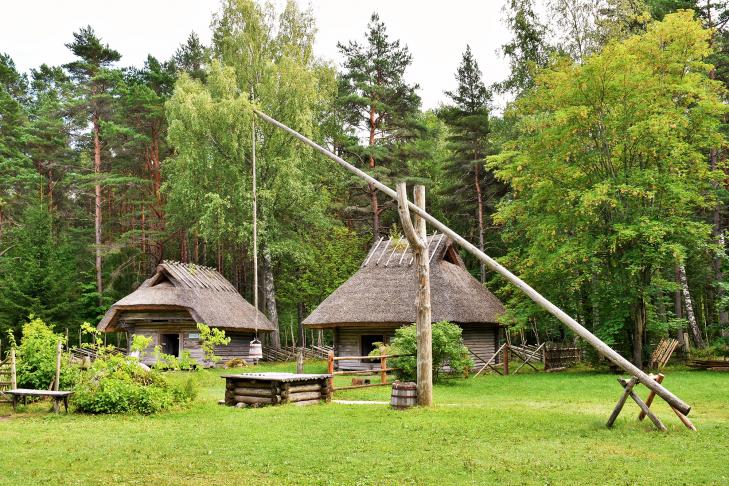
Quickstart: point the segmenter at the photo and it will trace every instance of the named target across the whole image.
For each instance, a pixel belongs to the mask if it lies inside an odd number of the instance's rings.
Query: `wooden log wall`
[[[478,356],[478,358],[472,355],[470,356],[473,360],[476,367],[479,368],[485,364],[485,362],[492,358],[498,347],[498,327],[494,326],[486,326],[478,324],[474,325],[461,325],[463,341],[465,346]]]
[[[335,339],[334,344],[335,356],[359,356],[361,352],[361,339],[363,335],[377,335],[382,334],[387,342],[391,341],[397,326],[380,326],[351,328],[343,327],[334,329]],[[498,327],[479,324],[462,324],[464,345],[478,355],[481,359],[471,356],[477,366],[481,366],[489,359],[493,356],[498,346]],[[355,360],[342,360],[336,362],[339,370],[369,370],[379,368],[379,361],[371,362]]]
[[[365,335],[383,335],[386,343],[390,342],[398,326],[391,326],[384,325],[380,326],[351,328],[335,328],[335,356],[360,356],[362,352],[361,347],[361,338]],[[347,370],[367,370],[379,368],[379,360],[370,362],[359,360],[342,360],[337,362],[338,369]]]
[[[261,381],[242,378],[226,378],[225,404],[229,406],[235,406],[239,408],[291,403],[298,405],[309,405],[319,403],[323,400],[328,402],[330,395],[328,379],[322,378],[292,382],[270,381]]]

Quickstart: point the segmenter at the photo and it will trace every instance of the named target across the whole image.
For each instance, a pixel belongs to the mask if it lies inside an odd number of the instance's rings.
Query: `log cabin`
[[[188,351],[193,359],[202,364],[204,356],[199,341],[198,322],[213,327],[223,329],[231,340],[229,345],[216,347],[215,354],[226,360],[237,358],[248,359],[249,344],[257,332],[260,338],[276,328],[267,317],[244,299],[230,282],[214,269],[198,265],[167,261],[163,261],[156,269],[153,275],[134,291],[111,306],[98,325],[98,329],[104,332],[125,332],[129,338],[136,333],[152,338],[152,342],[141,359],[148,365],[154,362],[153,349],[159,344],[163,353],[179,357],[183,351]]]
[[[374,348],[374,343],[391,341],[397,328],[416,322],[416,309],[417,279],[412,252],[405,238],[395,241],[381,238],[370,250],[359,270],[320,304],[303,322],[305,327],[316,329],[332,329],[334,334],[334,352],[336,356],[367,356]],[[450,239],[441,233],[428,236],[431,294],[432,322],[447,321],[457,324],[462,328],[463,340],[477,366],[490,359],[497,349],[500,327],[497,319],[504,311],[504,307],[497,297],[469,273]],[[377,368],[379,363],[350,360],[337,361],[340,369],[352,370]]]

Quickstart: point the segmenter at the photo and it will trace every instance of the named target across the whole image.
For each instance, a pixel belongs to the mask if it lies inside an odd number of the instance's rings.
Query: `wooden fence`
[[[263,361],[274,362],[293,361],[297,360],[299,353],[303,353],[305,359],[327,359],[329,353],[333,348],[326,346],[294,347],[285,347],[275,348],[271,346],[264,346],[262,350],[263,356]]]
[[[337,390],[342,390],[378,386],[386,386],[391,384],[388,381],[387,373],[399,369],[399,368],[388,367],[387,360],[390,358],[406,356],[414,356],[411,354],[395,354],[375,356],[334,356],[334,351],[328,352],[328,373],[333,376],[330,380],[329,387],[332,393]],[[380,374],[380,382],[339,387],[334,387],[334,382],[333,377],[337,375],[372,375],[375,374]],[[335,371],[334,366],[335,361],[346,360],[368,360],[370,361],[379,359],[380,367],[375,369],[367,370]]]
[[[555,371],[567,368],[581,361],[582,356],[582,352],[581,348],[575,347],[564,347],[552,345],[547,345],[544,349],[544,367],[545,371]]]

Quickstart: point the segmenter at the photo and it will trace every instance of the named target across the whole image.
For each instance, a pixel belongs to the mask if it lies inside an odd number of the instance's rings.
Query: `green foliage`
[[[152,344],[153,338],[142,335],[135,334],[132,338],[132,342],[130,346],[130,352],[138,354],[140,359],[142,358],[146,349]]]
[[[377,13],[373,13],[367,26],[364,43],[353,41],[338,44],[338,48],[344,59],[344,71],[339,78],[339,96],[337,102],[344,129],[347,136],[340,139],[343,149],[355,156],[354,160],[360,160],[372,175],[388,186],[393,186],[395,181],[410,176],[419,177],[421,174],[408,174],[409,165],[427,156],[417,142],[424,134],[425,128],[418,116],[421,101],[416,91],[419,85],[406,83],[405,72],[412,63],[412,57],[407,46],[402,46],[399,40],[391,40],[383,23]],[[358,206],[369,206],[368,212],[373,216],[373,236],[377,238],[382,228],[387,228],[386,224],[380,225],[380,213],[392,206],[391,200],[379,202],[379,193],[372,186],[365,190],[365,197],[351,202]],[[358,187],[362,185],[361,181],[352,181],[351,185]],[[360,137],[367,137],[365,144],[358,141]],[[393,211],[389,217],[395,219]]]
[[[55,378],[57,347],[59,342],[65,343],[65,339],[62,335],[54,333],[51,327],[39,318],[31,315],[28,322],[23,325],[21,342],[16,351],[17,363],[17,380],[19,388],[47,389]],[[68,353],[64,353],[61,358],[60,389],[72,389],[79,377],[77,368],[68,365],[69,361]]]
[[[148,371],[141,367],[136,359],[118,355],[107,355],[98,358],[93,363],[91,369],[84,373],[76,387],[73,402],[77,411],[84,413],[100,414],[137,413],[146,415],[156,413],[189,403],[194,397],[196,393],[193,386],[189,384],[172,386],[157,370]]]
[[[0,286],[3,290],[0,294],[0,331],[12,330],[17,336],[20,325],[27,316],[32,314],[42,319],[75,328],[73,321],[74,313],[80,310],[78,299],[80,292],[79,283],[77,279],[75,249],[65,235],[59,235],[57,222],[44,204],[32,204],[25,209],[22,216],[22,224],[8,231],[3,240],[7,246],[4,254],[0,256]]]
[[[445,365],[454,373],[460,375],[469,370],[473,365],[468,350],[463,344],[462,329],[457,325],[444,321],[432,323],[432,360],[434,381],[439,381],[442,377],[442,370]],[[416,380],[417,362],[416,358],[417,342],[416,324],[397,328],[388,351],[394,354],[411,354],[412,356],[393,357],[390,362],[393,367],[400,368],[396,373],[399,379],[410,381]]]
[[[632,348],[634,362],[642,361],[644,334],[657,318],[653,303],[670,289],[661,273],[689,256],[711,253],[711,228],[700,215],[715,205],[713,182],[722,175],[710,169],[705,158],[710,148],[722,143],[718,125],[725,111],[720,84],[708,78],[710,67],[703,61],[709,53],[709,33],[687,12],[667,16],[664,21],[651,24],[646,33],[621,42],[613,42],[579,65],[564,60],[539,74],[535,88],[521,98],[506,115],[517,119],[517,137],[502,154],[491,159],[490,165],[512,189],[511,197],[501,203],[495,221],[503,226],[503,236],[510,252],[503,262],[571,314],[581,316],[590,329],[625,352]],[[512,289],[509,294],[510,317],[523,326],[532,318],[544,319],[543,312]]]
[[[200,333],[200,343],[204,353],[205,361],[210,364],[213,365],[219,362],[221,358],[215,355],[215,346],[225,346],[229,344],[232,338],[226,337],[224,329],[212,328],[202,323],[198,323],[197,327]]]

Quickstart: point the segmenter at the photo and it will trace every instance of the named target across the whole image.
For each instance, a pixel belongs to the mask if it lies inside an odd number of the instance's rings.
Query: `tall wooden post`
[[[334,351],[328,351],[328,369],[327,373],[331,375],[328,381],[328,395],[330,399],[332,395],[334,390]]]
[[[16,363],[15,348],[11,346],[10,353],[11,376],[11,389],[17,389],[17,380]]]
[[[509,375],[509,356],[510,348],[508,344],[504,347],[503,352],[503,373],[505,376]]]
[[[431,318],[430,282],[429,273],[429,254],[425,220],[417,215],[414,226],[410,217],[406,192],[406,184],[402,182],[397,184],[398,210],[403,230],[413,250],[418,282],[416,326],[417,338],[417,405],[426,406],[432,406],[432,341]],[[425,186],[415,186],[414,195],[415,204],[425,211]]]
[[[57,344],[55,379],[53,388],[55,391],[59,391],[60,375],[61,364],[62,348],[62,342],[60,339]]]

